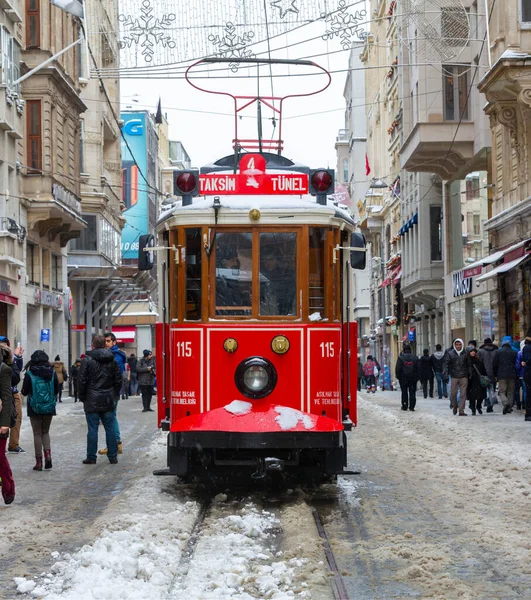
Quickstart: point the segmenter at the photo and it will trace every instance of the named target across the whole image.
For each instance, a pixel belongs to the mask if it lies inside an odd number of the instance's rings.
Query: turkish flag
[[[367,153],[366,154],[365,158],[366,176],[370,175],[371,171],[371,170]]]

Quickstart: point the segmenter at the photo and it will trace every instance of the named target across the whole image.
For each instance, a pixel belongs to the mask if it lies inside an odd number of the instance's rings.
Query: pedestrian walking
[[[445,353],[442,349],[441,344],[436,344],[436,351],[430,356],[432,367],[437,383],[437,390],[439,399],[448,398],[447,384],[443,377],[443,361]]]
[[[496,392],[496,385],[493,367],[494,359],[498,351],[498,346],[493,343],[490,337],[485,338],[482,346],[480,346],[478,354],[482,360],[486,370],[487,375],[490,381],[488,386],[484,403],[486,407],[487,412],[493,412],[493,405],[497,403]]]
[[[108,461],[112,464],[118,464],[118,448],[115,425],[115,404],[122,385],[122,376],[119,365],[110,349],[105,348],[106,342],[104,336],[97,335],[92,338],[92,349],[82,361],[78,375],[80,400],[83,404],[88,428],[87,437],[87,455],[82,464],[97,464],[98,428],[101,421],[105,429]]]
[[[517,407],[519,410],[521,406],[526,411],[526,386],[523,379],[524,368],[522,365],[522,361],[523,349],[525,345],[525,340],[522,340],[520,344],[520,349],[517,355],[515,366],[517,374],[516,386],[518,389],[518,398],[520,400],[520,404],[517,403]],[[520,399],[520,390],[522,390],[522,394]]]
[[[146,348],[143,352],[143,357],[138,362],[137,366],[138,382],[142,397],[143,408],[143,412],[155,412],[150,408],[153,392],[153,388],[156,374],[155,371],[155,361],[152,355],[152,351]]]
[[[469,346],[467,350],[469,365],[468,393],[469,401],[469,407],[474,417],[477,413],[482,414],[482,404],[485,399],[487,394],[488,376],[485,366],[475,346]]]
[[[363,366],[363,375],[365,380],[366,390],[369,394],[371,392],[374,394],[376,391],[376,377],[378,376],[379,370],[377,363],[374,359],[372,355],[368,355],[366,361]]]
[[[362,363],[360,355],[358,355],[357,377],[357,390],[361,392],[363,381],[363,363]]]
[[[130,367],[130,381],[129,396],[136,396],[138,393],[137,370],[137,366],[138,360],[135,354],[131,353],[127,361]]]
[[[496,354],[493,363],[493,371],[498,383],[498,392],[503,404],[503,415],[508,414],[512,412],[512,407],[517,374],[515,363],[516,363],[517,351],[513,349],[511,336],[506,336],[502,338],[502,346]]]
[[[432,361],[430,356],[429,349],[424,349],[422,357],[420,357],[418,365],[419,375],[419,379],[422,385],[424,399],[428,398],[428,391],[430,399],[434,397],[434,370],[432,365]]]
[[[16,415],[17,415],[15,425],[11,427],[9,435],[8,452],[13,453],[24,453],[25,451],[20,445],[20,435],[22,419],[22,397],[18,388],[21,378],[21,373],[23,369],[23,358],[24,349],[19,345],[13,352],[13,363],[10,365],[12,370],[12,392],[15,403]],[[4,336],[0,336],[0,343],[4,343],[10,348],[10,342],[8,338]]]
[[[52,469],[50,430],[52,420],[56,413],[56,405],[59,386],[57,373],[50,363],[48,355],[43,350],[36,350],[31,356],[29,363],[27,364],[21,394],[27,397],[27,412],[33,431],[36,463],[32,470],[42,471],[43,465],[43,450],[44,452],[45,469]]]
[[[521,367],[523,368],[523,380],[526,387],[526,398],[525,421],[531,421],[531,337],[526,336],[524,345],[521,351],[522,355]]]
[[[61,360],[59,355],[57,355],[52,365],[57,377],[59,384],[59,388],[57,394],[57,401],[62,404],[62,395],[64,384],[68,379],[68,374],[66,370],[65,365]]]
[[[459,416],[467,416],[465,409],[469,374],[467,354],[464,350],[463,340],[457,337],[453,343],[452,348],[446,352],[443,363],[443,376],[446,381],[451,377],[451,387],[450,391],[451,401],[451,406],[455,416],[459,410]],[[459,407],[457,398],[459,390]]]
[[[77,403],[78,401],[78,378],[79,370],[81,363],[81,359],[78,358],[72,366],[70,372],[70,380],[72,388],[72,393],[74,398],[74,402]]]
[[[105,334],[105,348],[111,351],[115,360],[118,364],[122,379],[125,368],[127,358],[125,353],[119,348],[116,336],[113,333],[109,332]],[[123,447],[121,438],[121,434],[119,424],[117,417],[117,412],[118,402],[120,398],[120,391],[119,389],[115,399],[114,414],[114,425],[119,454],[122,454]],[[98,451],[99,454],[108,454],[108,447]]]
[[[405,411],[407,410],[414,411],[416,404],[416,389],[419,376],[419,362],[417,356],[412,354],[410,346],[406,344],[403,348],[402,352],[399,356],[395,368],[395,375],[399,382],[401,389],[401,409]]]
[[[122,374],[122,380],[121,399],[128,399],[129,397],[130,370],[130,365],[126,362],[124,370]]]
[[[15,483],[10,465],[6,455],[6,447],[10,429],[16,420],[15,409],[15,403],[12,391],[12,372],[13,356],[11,351],[7,345],[3,344],[0,347],[0,356],[1,360],[0,369],[0,476],[2,484],[2,494],[5,505],[11,504],[15,498]]]

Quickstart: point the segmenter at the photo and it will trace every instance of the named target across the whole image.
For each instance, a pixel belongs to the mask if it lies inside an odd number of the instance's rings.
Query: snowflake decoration
[[[328,40],[334,37],[340,37],[341,45],[344,50],[350,50],[354,36],[361,40],[366,37],[366,33],[360,22],[367,15],[367,11],[364,9],[352,13],[348,12],[346,0],[339,0],[338,5],[338,10],[331,13],[322,13],[321,18],[328,22],[330,27],[322,37],[323,40]]]
[[[238,59],[245,58],[249,58],[256,55],[246,47],[251,43],[254,36],[254,32],[246,32],[239,36],[233,23],[228,21],[224,28],[225,35],[222,39],[219,35],[209,35],[208,40],[219,49],[215,56],[226,58],[234,59],[229,65],[232,72],[237,72],[239,68],[240,62]]]
[[[296,5],[297,0],[273,0],[270,4],[271,7],[280,10],[280,18],[283,19],[289,11],[295,14],[299,14],[299,10]]]
[[[164,47],[175,48],[176,43],[167,33],[172,27],[176,19],[176,14],[168,14],[164,15],[159,19],[154,16],[150,0],[143,0],[141,7],[141,13],[140,18],[133,19],[130,15],[119,15],[119,20],[123,27],[125,34],[123,38],[119,43],[119,47],[122,49],[131,47],[133,43],[142,47],[142,52],[145,62],[151,62],[155,53],[155,46],[160,43]]]

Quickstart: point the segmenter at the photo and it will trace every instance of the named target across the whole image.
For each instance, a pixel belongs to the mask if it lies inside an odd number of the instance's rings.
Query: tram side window
[[[297,297],[297,273],[296,269],[297,247],[297,233],[280,232],[282,233],[260,233],[260,315],[291,316],[296,315]]]
[[[326,232],[325,228],[309,227],[309,234],[309,314],[319,313],[321,318],[325,318],[325,278],[324,274],[325,246]]]
[[[185,229],[186,235],[186,295],[185,320],[201,320],[201,264],[201,239],[202,237],[200,228]]]
[[[235,316],[252,316],[252,232],[244,233],[218,233],[216,237],[215,253],[216,283],[216,300],[215,315],[220,316],[226,315]]]

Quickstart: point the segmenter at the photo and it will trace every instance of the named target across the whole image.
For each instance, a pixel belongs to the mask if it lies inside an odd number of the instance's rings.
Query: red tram
[[[158,425],[168,432],[167,469],[154,472],[184,478],[241,474],[258,478],[281,472],[319,481],[331,480],[346,467],[346,430],[356,424],[357,328],[351,317],[352,268],[365,268],[365,242],[347,210],[327,196],[334,193],[334,172],[327,169],[312,170],[281,155],[281,141],[257,140],[254,151],[242,153],[235,135],[236,152],[201,169],[174,172],[175,194],[183,198],[160,215],[157,243],[152,235],[140,240],[139,269],[152,268],[156,250],[162,320],[157,326]],[[271,98],[257,96],[254,101],[273,104]],[[240,97],[234,97],[237,112]]]

